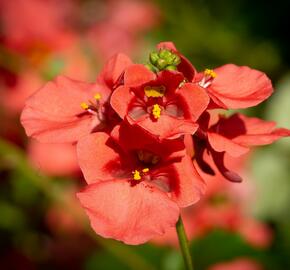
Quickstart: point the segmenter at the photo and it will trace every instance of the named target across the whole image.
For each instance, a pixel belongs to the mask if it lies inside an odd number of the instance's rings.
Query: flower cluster
[[[205,182],[200,175],[201,172],[213,175],[218,171],[230,181],[240,182],[242,177],[224,166],[224,153],[237,157],[247,152],[250,146],[269,144],[282,137],[290,135],[290,131],[286,129],[275,129],[275,122],[269,122],[236,114],[229,117],[221,116],[215,117],[214,109],[236,109],[254,106],[268,98],[273,92],[271,83],[265,74],[259,71],[230,64],[211,70],[198,73],[191,63],[169,41],[157,45],[157,51],[151,53],[147,65],[135,64],[125,55],[119,53],[109,60],[94,83],[86,83],[73,80],[66,77],[59,77],[54,81],[48,83],[29,98],[21,115],[21,121],[28,135],[42,142],[76,144],[79,164],[88,185],[83,191],[77,194],[90,219],[93,228],[100,236],[120,240],[128,244],[141,244],[156,236],[161,235],[176,224],[182,208],[192,205],[198,201],[206,188]],[[213,165],[209,165],[204,158],[204,154],[210,155]]]

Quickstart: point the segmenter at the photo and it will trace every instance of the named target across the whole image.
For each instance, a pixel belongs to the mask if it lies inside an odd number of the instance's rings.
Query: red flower
[[[179,216],[179,207],[185,207],[194,203],[200,198],[203,187],[203,182],[193,166],[192,162],[185,154],[184,145],[181,140],[168,140],[161,144],[137,126],[131,127],[125,123],[113,130],[111,137],[104,133],[93,133],[81,139],[78,143],[78,155],[80,166],[89,185],[83,192],[77,194],[90,219],[92,226],[97,233],[103,236],[120,240],[128,244],[140,244],[145,242],[157,235],[163,234],[168,228],[174,226]]]
[[[240,176],[226,168],[224,164],[224,154],[227,153],[233,157],[237,157],[248,152],[250,146],[271,144],[282,137],[289,136],[290,132],[288,129],[281,128],[277,129],[274,127],[276,126],[275,122],[266,121],[256,118],[252,118],[239,114],[235,114],[228,118],[220,116],[218,122],[210,126],[210,114],[205,112],[199,120],[200,128],[193,138],[194,148],[194,158],[203,171],[209,174],[214,174],[214,170],[204,161],[203,156],[205,150],[210,153],[218,170],[221,172],[224,177],[231,181],[238,182],[242,181]]]
[[[183,134],[193,134],[196,130],[198,126],[195,122],[208,105],[209,98],[205,91],[199,86],[189,83],[183,83],[184,77],[180,72],[164,70],[155,74],[142,65],[132,65],[126,69],[124,76],[124,84],[116,89],[112,95],[111,100],[111,105],[121,118],[127,118],[130,123],[139,125],[147,131],[157,136],[161,139],[168,138],[175,138]]]
[[[212,70],[206,69],[204,72],[197,75],[194,81],[202,87],[206,89],[212,100],[218,107],[230,109],[235,109],[251,107],[260,103],[266,99],[272,94],[273,90],[271,82],[267,76],[262,72],[250,68],[245,66],[240,67],[233,64],[228,64]]]
[[[33,94],[27,101],[21,116],[21,121],[28,135],[37,139],[42,142],[75,142],[81,137],[91,132],[98,130],[110,129],[116,122],[117,115],[112,110],[108,102],[110,96],[113,89],[118,83],[119,78],[122,74],[124,69],[131,64],[131,60],[125,55],[119,54],[109,60],[108,64],[104,68],[97,80],[97,83],[91,84],[73,80],[66,77],[59,77],[53,82],[49,82],[43,87]]]

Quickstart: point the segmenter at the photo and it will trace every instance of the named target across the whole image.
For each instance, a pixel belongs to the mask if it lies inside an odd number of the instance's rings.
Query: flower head
[[[130,244],[139,244],[147,241],[154,236],[162,234],[169,228],[175,225],[179,214],[179,207],[184,207],[194,203],[200,198],[204,185],[190,160],[184,153],[184,146],[181,140],[164,141],[162,145],[150,135],[145,133],[137,126],[131,127],[127,124],[123,124],[114,129],[111,136],[104,133],[96,133],[88,135],[78,142],[78,155],[81,168],[89,185],[87,189],[77,195],[87,211],[94,229],[100,235],[120,240]]]
[[[21,121],[28,135],[37,139],[42,142],[60,143],[65,142],[75,142],[83,136],[91,132],[111,130],[114,125],[119,122],[120,119],[112,109],[108,101],[111,93],[119,82],[118,81],[124,70],[131,62],[127,56],[120,54],[110,59],[98,78],[96,83],[92,84],[73,80],[63,76],[58,77],[55,81],[48,83],[33,94],[27,101],[21,116]]]
[[[208,106],[209,98],[204,89],[192,83],[184,83],[184,76],[179,72],[167,70],[161,71],[156,74],[148,70],[144,65],[132,65],[125,70],[124,77],[124,84],[117,88],[114,92],[111,99],[111,105],[121,118],[126,119],[132,124],[136,124],[153,134],[161,139],[166,138],[175,138],[185,133],[193,134],[197,128],[196,120]]]

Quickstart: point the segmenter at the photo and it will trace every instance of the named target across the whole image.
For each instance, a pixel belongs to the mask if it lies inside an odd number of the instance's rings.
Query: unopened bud
[[[174,59],[172,64],[176,66],[180,64],[181,62],[181,60],[179,56],[175,54],[174,55]]]
[[[155,66],[150,63],[146,63],[148,64],[145,64],[145,67],[149,69],[151,71],[155,73],[159,71],[158,70]]]
[[[172,65],[170,65],[166,67],[165,70],[176,71],[177,70],[176,66]]]
[[[166,60],[159,58],[156,64],[156,66],[159,68],[157,69],[163,70],[168,64]]]
[[[165,59],[171,56],[172,53],[168,50],[164,49],[161,49],[159,52],[159,57]]]
[[[156,64],[159,58],[158,53],[156,52],[151,52],[149,57],[150,61],[153,65]]]

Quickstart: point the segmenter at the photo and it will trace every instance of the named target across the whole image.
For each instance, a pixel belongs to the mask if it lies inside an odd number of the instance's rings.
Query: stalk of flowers
[[[273,90],[270,81],[264,73],[245,67],[240,67],[230,64],[216,69],[198,73],[190,62],[178,51],[172,43],[167,42],[158,44],[157,51],[151,53],[147,64],[135,64],[125,55],[119,54],[111,58],[94,84],[75,81],[65,77],[58,77],[55,82],[50,82],[29,98],[22,113],[21,120],[27,134],[43,142],[62,142],[77,143],[78,160],[88,186],[76,195],[89,217],[93,228],[97,234],[107,238],[113,238],[129,244],[142,244],[176,226],[187,267],[192,268],[180,217],[180,209],[194,204],[200,199],[206,187],[196,168],[214,176],[216,169],[226,178],[234,182],[241,182],[241,177],[224,166],[224,153],[237,157],[248,151],[249,146],[269,144],[282,137],[290,135],[290,131],[286,129],[275,129],[275,123],[235,114],[227,118],[222,116],[215,122],[211,121],[211,111],[215,108],[229,109],[250,107],[258,104],[270,96]],[[215,163],[211,166],[202,158],[205,152],[209,153]],[[186,149],[184,139],[190,137],[192,149]]]

